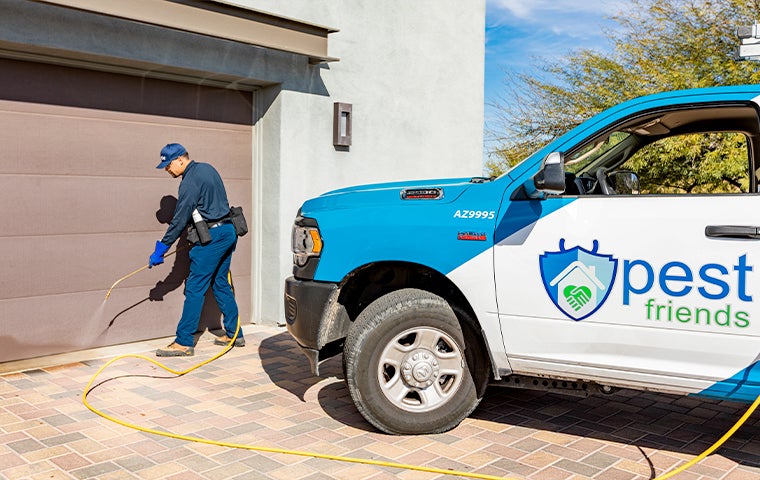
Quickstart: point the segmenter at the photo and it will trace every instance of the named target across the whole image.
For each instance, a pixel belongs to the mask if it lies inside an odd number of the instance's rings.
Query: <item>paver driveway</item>
[[[582,479],[619,480],[652,478],[696,456],[731,427],[747,405],[631,391],[585,398],[538,392],[490,388],[475,414],[449,433],[421,436],[389,436],[377,432],[355,411],[341,377],[340,359],[332,359],[324,366],[322,379],[310,376],[307,361],[283,328],[253,326],[246,328],[247,347],[234,349],[213,363],[176,379],[149,363],[131,358],[114,363],[98,380],[102,382],[89,396],[92,405],[127,421],[180,434],[238,443],[387,461],[483,474],[535,480]],[[81,402],[81,392],[94,373],[106,360],[92,360],[4,375],[0,381],[0,477],[11,479],[351,479],[431,479],[451,476],[274,453],[263,453],[188,442],[131,430],[93,414]],[[675,479],[679,480],[722,479],[731,480],[760,479],[760,412],[717,452]],[[195,358],[163,360],[175,368],[185,368],[220,351],[207,333],[199,340]]]

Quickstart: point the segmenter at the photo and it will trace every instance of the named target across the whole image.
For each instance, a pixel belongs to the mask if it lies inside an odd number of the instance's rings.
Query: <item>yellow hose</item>
[[[143,359],[174,375],[182,376],[216,360],[231,349],[240,330],[240,320],[238,316],[236,331],[232,339],[222,351],[210,358],[184,370],[175,370],[147,356],[134,354],[127,354],[116,357],[108,361],[95,373],[86,386],[82,395],[83,404],[92,412],[110,421],[132,429],[166,437],[193,442],[246,450],[308,457],[345,462],[410,470],[439,474],[489,480],[518,480],[495,476],[428,467],[364,459],[331,455],[312,452],[291,450],[210,440],[198,437],[187,436],[136,425],[114,417],[93,407],[88,401],[88,396],[92,389],[92,385],[102,372],[112,364],[121,359],[130,358]],[[146,266],[120,279],[116,283],[147,268]],[[231,276],[228,272],[228,280],[231,284]]]
[[[683,465],[654,479],[655,480],[664,480],[670,478],[679,473],[680,473],[694,465],[715,451],[737,431],[753,413],[760,403],[760,394],[739,420],[717,441],[711,446],[695,458]]]
[[[204,361],[185,370],[175,370],[143,355],[130,354],[122,355],[112,359],[102,366],[94,375],[85,388],[82,398],[84,405],[92,412],[110,421],[132,429],[166,437],[193,442],[246,450],[291,455],[378,466],[479,479],[500,480],[517,480],[517,479],[413,465],[349,457],[338,456],[311,452],[257,446],[210,440],[198,437],[181,435],[140,426],[118,419],[91,406],[87,399],[95,380],[105,369],[118,360],[131,357],[145,360],[175,375],[182,376],[207,364],[219,358],[232,348],[240,326],[238,320],[238,328],[232,341],[218,354]],[[653,480],[666,480],[691,467],[715,451],[737,431],[753,413],[760,403],[760,395],[751,406],[729,431],[709,448],[687,463],[667,473],[657,477]]]
[[[518,479],[481,474],[398,463],[332,455],[310,452],[241,444],[210,440],[198,437],[182,435],[153,429],[129,423],[105,413],[91,406],[87,398],[92,388],[93,383],[104,370],[117,361],[126,358],[136,358],[145,360],[176,376],[182,376],[214,361],[226,353],[232,348],[240,330],[240,320],[238,316],[236,331],[232,339],[221,352],[210,358],[184,370],[175,370],[149,357],[135,354],[126,354],[111,359],[96,372],[85,387],[82,397],[83,404],[92,412],[110,421],[132,429],[166,437],[188,441],[244,450],[291,455],[392,468],[463,477],[490,480],[516,480]],[[655,478],[654,480],[665,480],[682,472],[699,462],[719,448],[739,429],[754,412],[760,403],[760,394],[739,420],[715,443],[695,458],[683,465]],[[147,268],[147,265],[117,281],[114,286],[122,280]],[[232,284],[231,275],[228,271],[228,281]],[[176,250],[165,256],[176,253]]]

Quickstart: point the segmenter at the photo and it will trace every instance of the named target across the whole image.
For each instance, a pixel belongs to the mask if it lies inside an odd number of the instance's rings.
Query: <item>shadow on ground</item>
[[[749,406],[745,404],[629,390],[622,390],[609,395],[593,395],[585,398],[538,391],[522,390],[493,386],[487,390],[478,408],[471,417],[479,420],[513,426],[595,439],[643,448],[674,451],[691,456],[700,454],[728,431]],[[265,371],[273,383],[304,401],[306,393],[317,384],[324,383],[317,395],[324,412],[334,419],[352,427],[368,431],[375,431],[356,410],[344,382],[340,355],[328,360],[320,366],[321,377],[311,376],[309,362],[288,333],[282,333],[264,339],[259,346],[259,354]],[[721,455],[742,465],[760,468],[760,415],[755,415],[718,451]]]

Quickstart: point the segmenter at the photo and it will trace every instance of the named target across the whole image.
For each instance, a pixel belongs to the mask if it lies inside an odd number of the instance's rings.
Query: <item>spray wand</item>
[[[111,292],[116,286],[118,284],[124,280],[148,268],[151,265],[148,264],[122,277],[115,282],[114,283],[107,292],[105,296],[105,301],[110,297]],[[162,258],[166,258],[188,247],[185,246],[177,247],[177,248],[171,252],[165,254]]]

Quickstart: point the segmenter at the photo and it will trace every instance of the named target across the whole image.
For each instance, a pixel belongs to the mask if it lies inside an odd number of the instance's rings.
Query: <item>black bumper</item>
[[[318,351],[325,346],[320,344],[320,332],[322,328],[321,324],[329,301],[334,292],[338,289],[338,285],[334,283],[299,280],[293,277],[288,277],[285,282],[285,290],[284,297],[286,321],[288,330],[301,347]]]

